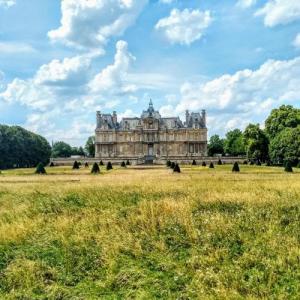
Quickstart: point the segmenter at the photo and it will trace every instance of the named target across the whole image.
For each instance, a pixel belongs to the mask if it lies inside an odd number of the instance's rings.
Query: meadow
[[[231,172],[232,165],[222,165],[213,169],[197,166],[181,166],[181,174],[174,174],[166,167],[113,169],[107,173],[102,166],[101,175],[91,175],[89,169],[72,170],[68,167],[47,168],[48,175],[34,175],[34,169],[3,170],[0,176],[0,299],[259,299],[300,299],[300,169],[294,169],[294,173],[285,173],[282,168],[259,166],[241,166],[241,172],[236,174]]]

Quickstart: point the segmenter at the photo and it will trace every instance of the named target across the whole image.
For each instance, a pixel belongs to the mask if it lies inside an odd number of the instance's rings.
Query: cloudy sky
[[[119,116],[139,116],[152,97],[155,107],[165,116],[183,116],[186,109],[194,111],[207,109],[210,135],[217,133],[223,135],[226,131],[237,127],[242,129],[250,122],[262,122],[272,109],[282,104],[300,105],[300,0],[60,0],[0,0],[0,123],[20,125],[45,136],[50,141],[64,140],[74,145],[83,144],[88,136],[93,133],[95,125],[95,111],[110,112],[116,110]]]

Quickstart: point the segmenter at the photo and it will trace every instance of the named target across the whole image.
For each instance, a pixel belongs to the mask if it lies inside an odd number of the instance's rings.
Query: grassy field
[[[217,166],[214,170],[202,167],[182,167],[182,174],[174,174],[165,167],[142,169],[117,169],[97,175],[90,175],[86,168],[75,172],[68,167],[47,168],[48,175],[33,175],[34,170],[27,169],[3,171],[0,175],[0,299],[258,299],[300,299],[300,170],[295,168],[293,174],[284,173],[282,168],[246,166],[241,166],[241,173],[233,174],[230,166]]]

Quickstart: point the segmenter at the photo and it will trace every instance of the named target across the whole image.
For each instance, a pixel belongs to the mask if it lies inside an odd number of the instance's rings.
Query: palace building
[[[116,161],[128,159],[136,163],[162,163],[168,160],[174,160],[181,161],[193,159],[200,159],[207,155],[207,140],[206,113],[204,109],[199,113],[186,111],[185,121],[183,123],[179,117],[162,117],[159,112],[154,109],[151,99],[148,109],[143,112],[140,118],[136,117],[132,118],[124,118],[118,123],[117,113],[109,114],[103,114],[97,111],[97,126],[95,132],[95,157],[100,159]]]

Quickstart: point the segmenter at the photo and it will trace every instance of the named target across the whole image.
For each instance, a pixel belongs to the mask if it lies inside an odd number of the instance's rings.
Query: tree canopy
[[[225,141],[224,146],[225,153],[234,156],[241,155],[245,155],[246,153],[245,145],[244,143],[243,134],[241,130],[239,129],[235,129],[228,132],[227,132]]]
[[[265,132],[261,129],[260,130],[259,124],[249,124],[246,128],[244,132],[244,141],[248,158],[251,159],[257,160],[264,161],[268,160],[269,153],[269,141],[267,136]]]
[[[272,139],[270,145],[270,156],[273,162],[280,164],[286,162],[284,161],[289,161],[293,163],[293,165],[297,164],[298,160],[300,156],[300,124],[295,128],[286,128],[283,130]]]
[[[283,130],[287,128],[296,128],[299,124],[300,126],[300,109],[294,108],[293,106],[289,105],[282,105],[277,109],[273,109],[268,117],[265,122],[265,131],[269,136],[271,140],[273,138]]]
[[[68,144],[62,141],[57,141],[59,142],[55,142],[52,147],[52,152],[51,156],[55,158],[58,157],[70,157],[72,154],[72,147]]]
[[[95,136],[90,136],[87,141],[85,147],[85,149],[88,154],[88,156],[93,157],[95,156]]]
[[[19,126],[12,126],[0,125],[0,169],[12,168],[17,167],[34,167],[40,162],[45,165],[49,162],[51,152],[51,148],[48,142],[45,138],[41,136],[26,130]]]
[[[215,154],[224,154],[224,139],[222,139],[218,136],[220,135],[212,135],[209,141],[208,148],[208,154],[209,156],[213,156]]]

